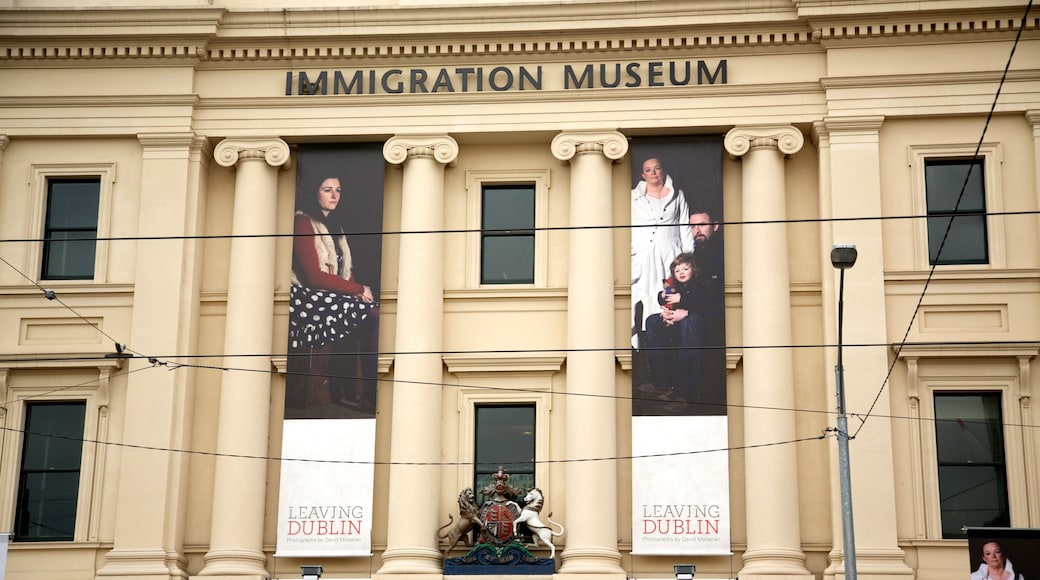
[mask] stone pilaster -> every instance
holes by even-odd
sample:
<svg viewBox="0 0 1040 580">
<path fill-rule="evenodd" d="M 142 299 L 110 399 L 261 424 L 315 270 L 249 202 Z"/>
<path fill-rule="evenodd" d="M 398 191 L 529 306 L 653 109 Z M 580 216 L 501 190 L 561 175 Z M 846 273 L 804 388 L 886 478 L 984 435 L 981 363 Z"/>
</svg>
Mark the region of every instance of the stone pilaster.
<svg viewBox="0 0 1040 580">
<path fill-rule="evenodd" d="M 441 390 L 432 386 L 442 382 L 444 259 L 443 237 L 436 233 L 444 228 L 444 167 L 455 162 L 459 151 L 457 143 L 449 136 L 396 136 L 387 141 L 382 152 L 389 163 L 403 165 L 400 256 L 397 308 L 390 460 L 387 547 L 378 577 L 407 574 L 412 578 L 442 577 L 441 556 L 433 530 L 438 529 L 438 505 L 429 498 L 439 496 L 441 448 Z M 414 491 L 420 481 L 423 489 L 422 495 Z"/>
<path fill-rule="evenodd" d="M 886 306 L 881 220 L 846 220 L 842 218 L 872 217 L 882 215 L 879 134 L 884 118 L 880 116 L 846 118 L 825 118 L 821 129 L 828 135 L 829 153 L 825 158 L 829 165 L 825 170 L 821 157 L 821 172 L 826 170 L 831 177 L 826 187 L 821 183 L 821 198 L 829 199 L 830 213 L 820 217 L 842 219 L 831 224 L 831 238 L 823 240 L 828 249 L 821 262 L 821 276 L 832 288 L 831 301 L 823 301 L 823 307 L 835 313 L 829 320 L 836 321 L 838 272 L 830 265 L 829 248 L 837 244 L 857 245 L 858 257 L 856 265 L 845 272 L 843 342 L 847 344 L 883 344 L 889 342 L 884 323 Z M 904 552 L 898 546 L 895 500 L 896 496 L 889 391 L 876 381 L 865 381 L 863 377 L 885 377 L 888 371 L 888 358 L 883 349 L 844 349 L 843 357 L 847 414 L 851 417 L 862 416 L 873 406 L 874 413 L 855 439 L 849 441 L 852 500 L 857 558 L 857 577 L 864 579 L 912 577 L 913 573 L 904 561 Z M 837 468 L 831 470 L 833 546 L 826 576 L 844 577 L 844 559 L 840 482 Z M 836 325 L 833 321 L 824 331 L 828 344 L 836 344 Z M 849 436 L 856 435 L 862 424 L 852 417 L 849 422 Z M 837 442 L 832 439 L 832 462 L 837 467 Z M 828 374 L 828 388 L 834 393 L 834 375 Z"/>
<path fill-rule="evenodd" d="M 150 364 L 144 360 L 134 360 L 127 379 L 123 437 L 136 445 L 123 450 L 119 479 L 113 549 L 106 554 L 106 563 L 97 575 L 157 579 L 184 575 L 187 562 L 183 554 L 183 524 L 187 505 L 188 457 L 180 453 L 159 452 L 155 449 L 190 449 L 192 381 L 194 370 L 185 368 L 172 372 L 132 373 Z M 194 353 L 197 331 L 200 267 L 196 267 L 200 242 L 189 237 L 201 233 L 200 198 L 204 176 L 204 139 L 191 133 L 139 134 L 142 151 L 141 190 L 149 202 L 142 203 L 138 220 L 141 232 L 171 238 L 139 243 L 136 264 L 135 296 L 129 345 L 136 353 Z M 102 418 L 107 420 L 107 408 L 102 409 Z"/>
<path fill-rule="evenodd" d="M 802 134 L 792 127 L 774 127 L 736 127 L 726 134 L 725 147 L 730 154 L 742 159 L 742 205 L 744 222 L 764 222 L 745 225 L 742 229 L 743 316 L 744 424 L 747 549 L 743 555 L 744 566 L 739 575 L 743 580 L 762 579 L 805 579 L 813 577 L 806 568 L 800 540 L 797 452 L 794 445 L 755 446 L 796 439 L 792 350 L 783 348 L 757 348 L 792 344 L 792 332 L 787 224 L 784 157 L 798 152 L 804 143 Z"/>
<path fill-rule="evenodd" d="M 262 539 L 267 481 L 266 460 L 254 458 L 267 456 L 270 414 L 270 360 L 262 357 L 237 356 L 233 353 L 265 353 L 271 350 L 273 331 L 275 238 L 268 235 L 276 231 L 277 172 L 290 161 L 286 142 L 276 138 L 256 139 L 227 139 L 218 144 L 214 153 L 217 163 L 224 167 L 236 167 L 236 176 L 231 245 L 224 347 L 224 366 L 241 369 L 223 374 L 221 389 L 210 544 L 201 576 L 256 580 L 264 580 L 268 577 Z"/>
<path fill-rule="evenodd" d="M 611 461 L 577 461 L 586 458 L 608 458 L 617 456 L 614 347 L 615 349 L 614 304 L 612 166 L 628 152 L 627 138 L 616 132 L 568 132 L 559 134 L 552 140 L 551 151 L 556 158 L 570 164 L 570 205 L 568 311 L 567 318 L 567 392 L 585 395 L 568 398 L 566 412 L 566 505 L 568 520 L 566 548 L 561 555 L 560 577 L 625 577 L 617 547 L 618 531 L 616 518 L 585 517 L 617 504 L 617 464 Z"/>
</svg>

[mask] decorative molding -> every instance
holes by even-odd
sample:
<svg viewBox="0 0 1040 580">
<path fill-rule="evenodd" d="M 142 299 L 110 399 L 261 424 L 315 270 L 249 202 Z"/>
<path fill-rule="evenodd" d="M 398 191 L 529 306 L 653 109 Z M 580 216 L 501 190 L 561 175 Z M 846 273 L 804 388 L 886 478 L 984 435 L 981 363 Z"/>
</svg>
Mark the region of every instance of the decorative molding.
<svg viewBox="0 0 1040 580">
<path fill-rule="evenodd" d="M 404 163 L 408 158 L 431 157 L 441 164 L 452 166 L 456 161 L 459 151 L 458 143 L 451 137 L 447 135 L 433 136 L 416 136 L 402 135 L 393 137 L 384 144 L 383 151 L 384 158 L 390 163 L 397 165 Z"/>
<path fill-rule="evenodd" d="M 551 145 L 551 153 L 562 162 L 568 161 L 578 154 L 600 153 L 612 161 L 619 161 L 628 152 L 628 139 L 620 133 L 615 131 L 598 132 L 568 131 L 556 135 L 553 139 Z"/>
<path fill-rule="evenodd" d="M 1040 137 L 1040 110 L 1028 110 L 1024 113 L 1027 120 L 1033 128 L 1034 137 Z M 0 152 L 2 152 L 2 148 L 0 148 Z"/>
<path fill-rule="evenodd" d="M 443 358 L 449 373 L 455 374 L 466 373 L 495 373 L 499 372 L 553 374 L 560 371 L 565 358 L 563 355 L 555 355 L 535 356 L 525 353 L 511 354 L 497 353 L 490 356 L 444 356 Z"/>
<path fill-rule="evenodd" d="M 797 1 L 797 13 L 768 14 L 768 8 L 759 9 L 760 16 L 787 20 L 760 24 L 749 32 L 747 25 L 719 26 L 720 17 L 748 15 L 725 2 L 659 2 L 654 11 L 634 17 L 626 3 L 563 4 L 549 14 L 538 5 L 492 5 L 481 11 L 456 6 L 390 7 L 378 9 L 319 7 L 281 12 L 228 10 L 221 8 L 169 5 L 155 9 L 49 10 L 0 10 L 0 37 L 12 39 L 11 46 L 0 47 L 0 60 L 139 59 L 191 59 L 217 62 L 377 58 L 442 58 L 449 56 L 623 54 L 646 51 L 678 53 L 723 49 L 817 45 L 824 42 L 870 39 L 929 39 L 938 36 L 1007 36 L 1015 33 L 1021 21 L 1019 6 L 996 7 L 984 16 L 965 9 L 959 14 L 948 12 L 948 6 L 921 7 L 919 3 L 888 3 L 896 8 L 860 3 L 836 9 L 830 0 Z M 431 28 L 466 41 L 423 42 L 420 34 Z M 595 26 L 600 36 L 561 40 L 559 30 L 579 30 Z M 635 30 L 602 33 L 618 19 L 636 23 Z M 670 28 L 680 28 L 689 34 L 658 34 L 654 23 L 666 20 Z M 1027 19 L 1026 30 L 1040 29 L 1040 16 Z M 261 45 L 264 38 L 286 39 L 281 46 Z M 502 35 L 503 28 L 516 31 L 512 37 Z M 495 30 L 489 30 L 489 20 L 500 24 Z"/>
<path fill-rule="evenodd" d="M 724 141 L 726 151 L 735 157 L 740 157 L 749 152 L 752 148 L 765 147 L 775 148 L 786 155 L 793 155 L 801 149 L 804 143 L 804 137 L 800 131 L 790 126 L 773 126 L 753 127 L 736 127 L 727 132 Z"/>
<path fill-rule="evenodd" d="M 919 344 L 912 343 L 903 345 L 893 344 L 889 347 L 896 353 L 899 359 L 978 357 L 1032 358 L 1040 354 L 1040 347 L 1035 343 L 993 343 L 963 344 L 949 343 Z"/>
<path fill-rule="evenodd" d="M 838 133 L 847 134 L 856 134 L 873 136 L 876 140 L 879 131 L 885 119 L 884 115 L 873 115 L 869 116 L 861 116 L 839 117 L 829 116 L 824 118 L 823 121 L 828 132 L 833 136 Z"/>
<path fill-rule="evenodd" d="M 273 167 L 288 167 L 290 156 L 289 146 L 282 140 L 278 138 L 258 138 L 256 139 L 225 139 L 218 144 L 214 151 L 214 157 L 217 163 L 224 167 L 234 167 L 241 158 L 262 158 Z"/>
</svg>

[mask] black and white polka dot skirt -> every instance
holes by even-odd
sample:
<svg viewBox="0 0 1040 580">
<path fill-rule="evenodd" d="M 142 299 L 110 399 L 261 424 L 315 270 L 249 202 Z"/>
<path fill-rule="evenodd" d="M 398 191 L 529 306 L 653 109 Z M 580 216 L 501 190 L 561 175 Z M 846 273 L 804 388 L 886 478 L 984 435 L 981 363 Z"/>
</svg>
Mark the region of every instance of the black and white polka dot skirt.
<svg viewBox="0 0 1040 580">
<path fill-rule="evenodd" d="M 338 292 L 293 285 L 291 289 L 289 308 L 289 346 L 292 350 L 323 346 L 348 336 L 362 324 L 377 305 L 365 302 L 357 296 Z"/>
</svg>

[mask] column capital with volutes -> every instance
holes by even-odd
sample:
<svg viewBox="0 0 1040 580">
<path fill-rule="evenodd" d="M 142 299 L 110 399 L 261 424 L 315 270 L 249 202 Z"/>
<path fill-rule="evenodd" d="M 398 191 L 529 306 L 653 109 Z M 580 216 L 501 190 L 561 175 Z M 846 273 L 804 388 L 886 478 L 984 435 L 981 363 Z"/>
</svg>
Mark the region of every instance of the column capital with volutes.
<svg viewBox="0 0 1040 580">
<path fill-rule="evenodd" d="M 627 138 L 621 133 L 614 131 L 571 131 L 561 133 L 555 136 L 551 144 L 551 153 L 559 160 L 563 162 L 569 161 L 576 155 L 598 153 L 613 161 L 619 161 L 627 152 L 629 147 Z"/>
<path fill-rule="evenodd" d="M 239 161 L 249 159 L 262 159 L 269 165 L 273 167 L 283 167 L 288 168 L 290 161 L 290 152 L 288 144 L 279 138 L 231 138 L 221 141 L 214 150 L 214 157 L 217 163 L 224 167 L 234 167 Z"/>
<path fill-rule="evenodd" d="M 757 148 L 774 148 L 786 155 L 793 155 L 801 149 L 804 143 L 804 137 L 799 130 L 791 126 L 750 126 L 748 127 L 735 127 L 726 134 L 724 141 L 724 145 L 728 153 L 735 157 L 740 157 L 746 154 L 751 150 Z"/>
<path fill-rule="evenodd" d="M 1034 136 L 1040 136 L 1040 110 L 1027 110 L 1025 113 L 1025 117 L 1032 127 L 1034 132 Z"/>
<path fill-rule="evenodd" d="M 451 137 L 447 135 L 403 135 L 391 137 L 384 145 L 383 150 L 384 157 L 390 164 L 402 164 L 409 159 L 418 158 L 431 158 L 442 164 L 450 166 L 454 164 L 459 154 L 459 147 L 457 142 Z"/>
</svg>

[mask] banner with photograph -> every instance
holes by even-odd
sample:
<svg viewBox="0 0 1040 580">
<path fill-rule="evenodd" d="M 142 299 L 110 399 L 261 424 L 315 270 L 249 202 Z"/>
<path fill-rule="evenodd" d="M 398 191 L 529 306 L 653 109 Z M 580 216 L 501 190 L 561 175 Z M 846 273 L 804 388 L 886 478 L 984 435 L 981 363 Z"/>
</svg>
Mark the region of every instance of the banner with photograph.
<svg viewBox="0 0 1040 580">
<path fill-rule="evenodd" d="M 631 308 L 633 441 L 633 553 L 663 555 L 730 554 L 730 524 L 726 382 L 724 271 L 724 232 L 722 226 L 722 137 L 634 138 L 631 145 L 632 173 Z"/>
<path fill-rule="evenodd" d="M 276 556 L 370 556 L 378 360 L 379 296 L 384 167 L 381 143 L 360 145 L 300 146 L 298 156 L 289 316 L 288 350 Z"/>
<path fill-rule="evenodd" d="M 986 580 L 990 578 L 1005 578 L 1011 580 L 1018 580 L 1040 578 L 1040 528 L 1015 528 L 999 527 L 997 528 L 967 528 L 970 567 L 961 578 L 973 580 Z"/>
</svg>

